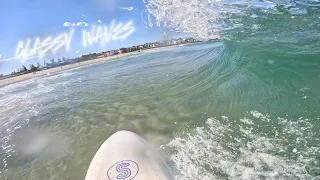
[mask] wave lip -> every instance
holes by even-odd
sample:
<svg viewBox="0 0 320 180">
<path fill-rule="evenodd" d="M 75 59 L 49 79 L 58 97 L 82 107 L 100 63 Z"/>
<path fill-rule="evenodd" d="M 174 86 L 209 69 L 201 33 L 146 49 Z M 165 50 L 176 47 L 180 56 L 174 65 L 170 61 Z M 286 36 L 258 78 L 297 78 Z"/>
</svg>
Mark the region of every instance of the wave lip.
<svg viewBox="0 0 320 180">
<path fill-rule="evenodd" d="M 219 38 L 224 39 L 228 39 L 233 36 L 238 37 L 240 33 L 250 37 L 254 33 L 269 32 L 270 35 L 280 32 L 286 32 L 289 37 L 293 31 L 302 29 L 310 29 L 309 25 L 314 29 L 318 28 L 317 25 L 313 24 L 316 20 L 319 24 L 319 20 L 317 16 L 313 17 L 307 15 L 315 15 L 319 13 L 319 9 L 317 8 L 320 4 L 319 0 L 304 0 L 300 1 L 292 0 L 249 1 L 239 0 L 195 0 L 191 1 L 169 0 L 145 0 L 146 7 L 148 12 L 148 18 L 149 26 L 157 25 L 158 26 L 163 25 L 167 28 L 175 31 L 191 33 L 195 38 L 206 40 Z M 291 19 L 296 18 L 293 16 L 301 16 L 305 17 L 302 21 L 308 21 L 307 26 L 297 23 Z M 266 26 L 264 28 L 258 29 L 251 29 L 250 27 L 257 22 Z M 292 28 L 292 26 L 297 26 L 296 28 Z M 234 31 L 229 31 L 237 29 Z"/>
</svg>

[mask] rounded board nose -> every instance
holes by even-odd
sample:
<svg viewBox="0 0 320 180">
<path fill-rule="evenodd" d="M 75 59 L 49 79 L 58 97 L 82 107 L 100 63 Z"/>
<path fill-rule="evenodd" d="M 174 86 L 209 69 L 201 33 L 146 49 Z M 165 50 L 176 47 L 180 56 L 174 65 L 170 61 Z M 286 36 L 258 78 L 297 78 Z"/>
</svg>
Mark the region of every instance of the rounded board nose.
<svg viewBox="0 0 320 180">
<path fill-rule="evenodd" d="M 119 131 L 114 134 L 105 141 L 99 149 L 95 155 L 90 165 L 86 176 L 86 180 L 130 180 L 134 179 L 141 180 L 151 180 L 155 179 L 164 180 L 174 180 L 173 176 L 167 166 L 157 154 L 155 149 L 148 145 L 148 143 L 140 136 L 132 132 L 126 131 Z"/>
</svg>

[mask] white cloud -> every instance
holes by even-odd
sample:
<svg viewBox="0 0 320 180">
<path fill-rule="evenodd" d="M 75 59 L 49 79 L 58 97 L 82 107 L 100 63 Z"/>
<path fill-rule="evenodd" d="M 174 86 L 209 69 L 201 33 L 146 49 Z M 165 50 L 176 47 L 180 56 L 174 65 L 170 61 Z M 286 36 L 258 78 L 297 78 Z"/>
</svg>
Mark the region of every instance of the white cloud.
<svg viewBox="0 0 320 180">
<path fill-rule="evenodd" d="M 102 20 L 98 20 L 99 24 L 100 23 L 104 22 Z"/>
<path fill-rule="evenodd" d="M 70 22 L 66 22 L 62 25 L 65 27 L 67 27 L 71 26 L 71 23 Z"/>
<path fill-rule="evenodd" d="M 134 10 L 134 7 L 121 7 L 120 9 L 131 11 Z"/>
<path fill-rule="evenodd" d="M 86 15 L 81 15 L 82 17 L 86 17 Z"/>
<path fill-rule="evenodd" d="M 81 50 L 77 50 L 76 53 L 79 53 L 80 51 Z"/>
<path fill-rule="evenodd" d="M 2 56 L 0 53 L 0 58 L 1 60 Z"/>
<path fill-rule="evenodd" d="M 83 22 L 79 21 L 81 22 L 78 22 L 77 21 L 76 26 L 81 26 Z"/>
<path fill-rule="evenodd" d="M 0 62 L 2 62 L 12 60 L 16 58 L 14 56 L 13 58 L 1 59 L 0 58 Z"/>
<path fill-rule="evenodd" d="M 62 25 L 65 27 L 71 27 L 69 26 L 74 27 L 79 27 L 86 26 L 86 27 L 90 25 L 82 20 L 78 22 L 66 22 Z"/>
</svg>

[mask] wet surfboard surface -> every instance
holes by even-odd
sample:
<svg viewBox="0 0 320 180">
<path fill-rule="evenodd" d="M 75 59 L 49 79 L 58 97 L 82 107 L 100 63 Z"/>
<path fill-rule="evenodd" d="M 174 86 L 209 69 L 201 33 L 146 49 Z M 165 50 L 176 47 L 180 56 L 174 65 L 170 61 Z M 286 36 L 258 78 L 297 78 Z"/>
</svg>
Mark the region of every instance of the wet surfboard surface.
<svg viewBox="0 0 320 180">
<path fill-rule="evenodd" d="M 149 146 L 147 142 L 143 138 L 136 134 L 132 132 L 126 131 L 119 131 L 106 140 L 99 149 L 95 155 L 89 167 L 85 180 L 154 180 L 174 180 L 173 176 L 167 166 L 157 154 L 155 150 Z"/>
</svg>

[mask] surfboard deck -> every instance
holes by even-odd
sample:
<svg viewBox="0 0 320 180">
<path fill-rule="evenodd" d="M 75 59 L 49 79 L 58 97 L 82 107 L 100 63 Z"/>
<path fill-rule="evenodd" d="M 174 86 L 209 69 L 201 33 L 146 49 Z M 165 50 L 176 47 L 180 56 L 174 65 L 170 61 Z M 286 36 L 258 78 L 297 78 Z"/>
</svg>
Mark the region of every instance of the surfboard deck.
<svg viewBox="0 0 320 180">
<path fill-rule="evenodd" d="M 159 157 L 154 149 L 150 147 L 146 141 L 141 137 L 133 132 L 125 131 L 119 131 L 111 136 L 104 142 L 95 155 L 91 163 L 87 172 L 85 180 L 154 180 L 173 180 L 174 178 L 166 164 Z"/>
</svg>

